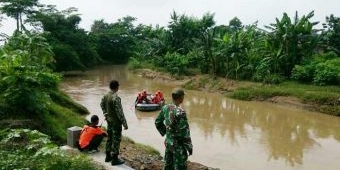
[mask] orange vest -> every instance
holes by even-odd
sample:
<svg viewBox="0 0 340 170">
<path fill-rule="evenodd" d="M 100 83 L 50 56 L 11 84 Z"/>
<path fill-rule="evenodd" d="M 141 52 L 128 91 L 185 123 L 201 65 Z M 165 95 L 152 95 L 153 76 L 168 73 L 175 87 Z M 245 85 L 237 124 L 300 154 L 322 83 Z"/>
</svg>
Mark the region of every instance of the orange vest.
<svg viewBox="0 0 340 170">
<path fill-rule="evenodd" d="M 159 95 L 155 95 L 153 99 L 153 102 L 157 104 L 160 102 L 160 96 Z"/>
<path fill-rule="evenodd" d="M 100 135 L 104 133 L 106 133 L 99 127 L 93 127 L 86 125 L 85 125 L 82 130 L 81 133 L 79 141 L 79 144 L 81 148 L 85 148 L 88 145 L 95 135 Z"/>
</svg>

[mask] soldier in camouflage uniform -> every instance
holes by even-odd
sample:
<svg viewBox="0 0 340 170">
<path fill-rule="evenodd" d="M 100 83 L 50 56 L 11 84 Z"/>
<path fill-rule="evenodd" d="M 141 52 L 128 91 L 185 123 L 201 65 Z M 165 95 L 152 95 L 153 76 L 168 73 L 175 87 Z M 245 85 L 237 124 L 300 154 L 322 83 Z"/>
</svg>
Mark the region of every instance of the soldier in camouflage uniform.
<svg viewBox="0 0 340 170">
<path fill-rule="evenodd" d="M 107 122 L 107 129 L 108 137 L 106 145 L 106 155 L 105 162 L 111 162 L 112 165 L 119 165 L 124 163 L 125 161 L 118 158 L 122 133 L 122 125 L 126 131 L 128 127 L 125 117 L 121 103 L 121 99 L 117 94 L 117 92 L 119 88 L 119 82 L 116 80 L 112 80 L 110 83 L 110 87 L 111 91 L 106 94 L 102 99 L 100 105 L 102 109 L 104 115 Z"/>
<path fill-rule="evenodd" d="M 175 88 L 172 92 L 173 103 L 165 105 L 162 109 L 155 121 L 155 125 L 157 129 L 162 136 L 166 135 L 165 142 L 165 155 L 164 157 L 165 161 L 164 170 L 187 170 L 187 160 L 189 155 L 192 155 L 193 148 L 190 135 L 190 131 L 188 122 L 187 117 L 185 112 L 180 106 L 184 99 L 184 93 L 183 89 Z"/>
</svg>

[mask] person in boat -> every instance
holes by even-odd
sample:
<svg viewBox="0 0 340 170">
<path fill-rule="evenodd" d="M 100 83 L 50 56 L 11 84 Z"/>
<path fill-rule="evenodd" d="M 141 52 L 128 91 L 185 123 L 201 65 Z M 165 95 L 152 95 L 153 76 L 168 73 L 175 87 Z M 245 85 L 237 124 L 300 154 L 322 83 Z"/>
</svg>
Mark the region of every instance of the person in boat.
<svg viewBox="0 0 340 170">
<path fill-rule="evenodd" d="M 159 96 L 160 100 L 160 101 L 164 101 L 163 93 L 162 92 L 158 90 L 157 92 Z"/>
<path fill-rule="evenodd" d="M 148 97 L 147 91 L 145 90 L 143 90 L 141 99 L 142 103 L 148 103 L 146 104 L 152 103 L 149 101 L 151 101 Z"/>
<path fill-rule="evenodd" d="M 138 95 L 136 99 L 135 104 L 140 103 L 142 103 L 143 99 L 142 96 L 142 92 L 138 92 Z"/>
<path fill-rule="evenodd" d="M 161 102 L 160 92 L 158 90 L 154 95 L 153 99 L 152 97 L 152 102 L 156 104 L 160 104 Z"/>
<path fill-rule="evenodd" d="M 99 151 L 99 149 L 98 148 L 101 143 L 103 139 L 103 138 L 107 136 L 107 133 L 100 127 L 102 126 L 97 126 L 99 122 L 99 119 L 97 115 L 93 115 L 92 117 L 91 115 L 91 120 L 90 124 L 84 126 L 81 132 L 79 140 L 77 143 L 77 146 L 80 151 L 88 151 L 90 152 L 95 151 Z"/>
<path fill-rule="evenodd" d="M 156 93 L 158 93 L 159 99 L 159 103 L 163 105 L 165 102 L 165 100 L 162 92 L 158 90 Z"/>
</svg>

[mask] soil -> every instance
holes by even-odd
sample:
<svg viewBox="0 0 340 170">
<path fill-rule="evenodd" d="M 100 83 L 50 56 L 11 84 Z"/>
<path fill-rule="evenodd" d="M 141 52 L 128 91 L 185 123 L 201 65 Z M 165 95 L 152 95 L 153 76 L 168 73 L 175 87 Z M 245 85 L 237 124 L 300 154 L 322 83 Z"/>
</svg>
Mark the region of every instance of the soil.
<svg viewBox="0 0 340 170">
<path fill-rule="evenodd" d="M 145 147 L 142 147 L 142 146 L 130 141 L 123 138 L 121 145 L 121 153 L 120 157 L 125 160 L 125 165 L 137 170 L 162 170 L 164 165 L 163 158 L 158 154 L 153 153 Z M 191 170 L 218 170 L 220 169 L 208 167 L 198 163 L 188 161 L 188 169 Z"/>
</svg>

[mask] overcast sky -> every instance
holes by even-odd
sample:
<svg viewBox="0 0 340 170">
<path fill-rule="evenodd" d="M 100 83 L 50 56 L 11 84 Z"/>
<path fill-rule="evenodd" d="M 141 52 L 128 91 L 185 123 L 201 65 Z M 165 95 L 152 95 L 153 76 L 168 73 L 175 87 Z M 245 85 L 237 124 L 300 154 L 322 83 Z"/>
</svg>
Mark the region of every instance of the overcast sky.
<svg viewBox="0 0 340 170">
<path fill-rule="evenodd" d="M 161 26 L 166 26 L 170 20 L 171 11 L 175 11 L 179 14 L 184 14 L 200 18 L 206 13 L 209 12 L 215 14 L 214 18 L 218 25 L 225 24 L 227 25 L 232 18 L 236 16 L 240 19 L 243 24 L 251 24 L 258 20 L 258 26 L 261 27 L 270 23 L 274 23 L 276 17 L 281 18 L 284 11 L 287 12 L 290 17 L 293 18 L 296 10 L 300 16 L 305 15 L 314 9 L 315 15 L 311 21 L 319 21 L 324 24 L 325 20 L 325 17 L 333 14 L 338 17 L 340 17 L 340 0 L 40 0 L 39 3 L 46 4 L 56 5 L 58 10 L 62 10 L 71 7 L 77 7 L 81 16 L 82 20 L 79 27 L 89 30 L 94 20 L 104 19 L 105 22 L 112 23 L 117 21 L 117 19 L 130 15 L 137 18 L 136 24 L 140 23 L 148 25 L 150 24 L 154 26 L 158 24 Z M 4 21 L 2 27 L 0 27 L 0 32 L 6 32 L 11 28 L 15 28 L 15 21 L 8 25 L 8 21 Z"/>
</svg>

